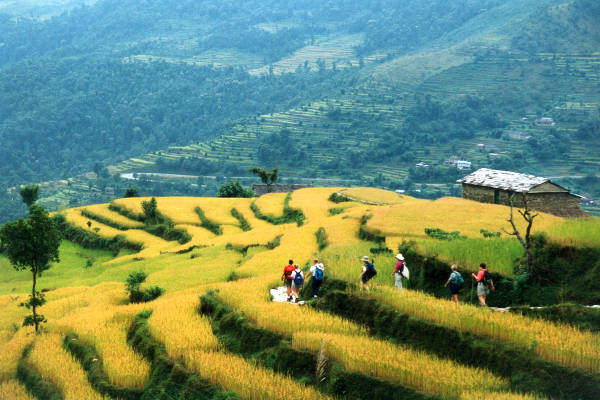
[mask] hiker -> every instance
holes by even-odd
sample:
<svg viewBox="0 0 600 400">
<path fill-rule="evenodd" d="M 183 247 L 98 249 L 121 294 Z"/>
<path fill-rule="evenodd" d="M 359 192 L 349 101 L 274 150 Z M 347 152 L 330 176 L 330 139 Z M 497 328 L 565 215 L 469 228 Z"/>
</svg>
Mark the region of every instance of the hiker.
<svg viewBox="0 0 600 400">
<path fill-rule="evenodd" d="M 389 275 L 395 279 L 395 286 L 398 290 L 402 290 L 403 286 L 402 285 L 402 280 L 404 277 L 404 269 L 407 268 L 405 260 L 402 254 L 400 253 L 395 256 L 397 261 L 395 265 L 394 271 Z"/>
<path fill-rule="evenodd" d="M 312 275 L 312 281 L 311 286 L 312 284 L 313 299 L 318 297 L 319 290 L 323 282 L 324 276 L 324 265 L 316 258 L 312 261 L 314 261 L 314 265 L 310 267 L 310 272 Z"/>
<path fill-rule="evenodd" d="M 461 288 L 464 283 L 464 279 L 463 279 L 461 274 L 457 270 L 458 266 L 454 263 L 451 267 L 452 271 L 445 285 L 444 286 L 449 288 L 451 296 L 451 300 L 458 305 L 458 294 Z"/>
<path fill-rule="evenodd" d="M 294 270 L 292 273 L 292 292 L 295 297 L 296 304 L 299 300 L 299 293 L 303 286 L 304 281 L 304 277 L 303 273 L 298 264 L 294 264 Z"/>
<path fill-rule="evenodd" d="M 369 256 L 363 256 L 362 259 L 363 263 L 362 272 L 360 276 L 361 280 L 361 289 L 366 289 L 364 290 L 369 291 L 369 287 L 367 282 L 374 277 L 377 273 L 372 262 L 373 261 L 369 262 Z"/>
<path fill-rule="evenodd" d="M 478 282 L 477 287 L 477 295 L 481 306 L 487 307 L 486 298 L 490 291 L 490 287 L 493 292 L 495 290 L 493 282 L 490 276 L 485 263 L 480 263 L 480 269 L 477 275 L 472 272 L 472 277 Z"/>
<path fill-rule="evenodd" d="M 292 300 L 292 274 L 294 270 L 293 260 L 289 259 L 289 264 L 285 267 L 284 268 L 282 276 L 282 280 L 284 281 L 286 287 L 287 293 L 287 300 L 290 301 Z"/>
</svg>

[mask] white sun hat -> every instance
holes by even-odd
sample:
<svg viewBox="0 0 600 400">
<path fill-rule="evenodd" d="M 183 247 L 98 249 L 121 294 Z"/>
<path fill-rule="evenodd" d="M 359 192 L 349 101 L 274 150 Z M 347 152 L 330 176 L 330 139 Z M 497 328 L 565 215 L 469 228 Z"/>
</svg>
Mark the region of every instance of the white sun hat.
<svg viewBox="0 0 600 400">
<path fill-rule="evenodd" d="M 404 256 L 400 253 L 399 253 L 395 256 L 398 260 L 403 261 L 404 261 Z"/>
<path fill-rule="evenodd" d="M 369 261 L 369 257 L 367 256 L 363 256 L 362 259 L 362 261 Z"/>
</svg>

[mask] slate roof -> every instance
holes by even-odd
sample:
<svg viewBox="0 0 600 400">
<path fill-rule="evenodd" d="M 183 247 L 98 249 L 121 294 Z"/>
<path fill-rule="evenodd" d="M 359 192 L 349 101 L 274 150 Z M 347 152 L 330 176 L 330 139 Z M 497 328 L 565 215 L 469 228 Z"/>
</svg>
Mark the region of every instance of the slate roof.
<svg viewBox="0 0 600 400">
<path fill-rule="evenodd" d="M 499 189 L 523 193 L 528 191 L 541 184 L 549 181 L 549 179 L 520 173 L 482 168 L 456 182 Z"/>
</svg>

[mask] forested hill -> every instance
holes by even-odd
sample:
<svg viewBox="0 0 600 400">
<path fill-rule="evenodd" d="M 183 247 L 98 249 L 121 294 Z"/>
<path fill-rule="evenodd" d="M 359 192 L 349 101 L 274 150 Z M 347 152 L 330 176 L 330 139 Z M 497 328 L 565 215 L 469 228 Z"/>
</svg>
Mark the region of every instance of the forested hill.
<svg viewBox="0 0 600 400">
<path fill-rule="evenodd" d="M 279 166 L 287 177 L 340 179 L 352 183 L 418 190 L 430 197 L 452 192 L 457 172 L 442 165 L 451 156 L 466 158 L 478 166 L 518 169 L 545 175 L 587 177 L 570 183 L 592 196 L 600 196 L 598 177 L 599 81 L 600 6 L 594 0 L 474 0 L 400 1 L 232 0 L 224 1 L 160 0 L 132 1 L 62 2 L 42 1 L 47 13 L 0 0 L 0 39 L 0 221 L 15 217 L 24 212 L 6 189 L 20 184 L 69 179 L 66 183 L 43 186 L 42 201 L 51 208 L 109 200 L 112 192 L 104 189 L 127 186 L 115 173 L 152 171 L 214 176 L 240 176 L 251 165 Z M 203 181 L 201 186 L 146 184 L 145 190 L 171 194 L 214 194 L 215 186 Z M 553 117 L 556 126 L 542 128 L 534 123 L 537 117 Z M 420 161 L 432 166 L 426 170 L 413 167 Z M 52 17 L 60 8 L 67 11 Z M 92 170 L 98 174 L 80 176 Z"/>
</svg>

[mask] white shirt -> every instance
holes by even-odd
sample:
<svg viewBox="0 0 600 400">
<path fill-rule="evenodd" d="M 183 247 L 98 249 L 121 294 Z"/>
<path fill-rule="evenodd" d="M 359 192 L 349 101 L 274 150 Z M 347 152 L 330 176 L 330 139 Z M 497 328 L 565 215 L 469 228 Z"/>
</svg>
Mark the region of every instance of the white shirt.
<svg viewBox="0 0 600 400">
<path fill-rule="evenodd" d="M 322 263 L 318 263 L 310 267 L 310 274 L 311 272 L 312 276 L 315 276 L 316 267 L 324 271 L 324 265 Z"/>
</svg>

